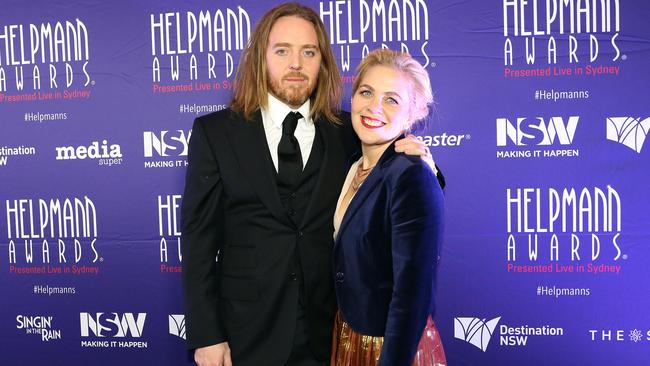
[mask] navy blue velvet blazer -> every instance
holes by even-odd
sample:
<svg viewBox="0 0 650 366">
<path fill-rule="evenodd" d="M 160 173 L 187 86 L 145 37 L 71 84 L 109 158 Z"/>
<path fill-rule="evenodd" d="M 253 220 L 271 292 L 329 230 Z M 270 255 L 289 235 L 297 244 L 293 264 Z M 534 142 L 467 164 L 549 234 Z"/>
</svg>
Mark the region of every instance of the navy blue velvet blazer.
<svg viewBox="0 0 650 366">
<path fill-rule="evenodd" d="M 338 304 L 344 318 L 356 332 L 367 335 L 385 337 L 380 359 L 380 366 L 402 366 L 411 365 L 429 315 L 434 316 L 434 289 L 439 247 L 442 239 L 443 225 L 443 194 L 439 183 L 432 171 L 420 158 L 396 153 L 392 144 L 386 151 L 351 201 L 340 226 L 334 249 L 334 276 Z"/>
</svg>

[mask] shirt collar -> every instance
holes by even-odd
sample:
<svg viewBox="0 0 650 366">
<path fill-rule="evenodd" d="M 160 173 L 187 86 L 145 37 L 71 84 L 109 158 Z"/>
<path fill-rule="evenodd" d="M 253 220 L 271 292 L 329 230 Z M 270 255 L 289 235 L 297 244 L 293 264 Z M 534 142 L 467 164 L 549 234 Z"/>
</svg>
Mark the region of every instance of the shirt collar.
<svg viewBox="0 0 650 366">
<path fill-rule="evenodd" d="M 299 123 L 304 120 L 308 123 L 312 122 L 309 114 L 310 108 L 310 101 L 309 99 L 298 108 L 297 110 L 293 109 L 269 93 L 268 96 L 268 106 L 266 112 L 270 118 L 273 126 L 280 129 L 282 128 L 282 124 L 285 118 L 289 112 L 300 112 L 303 118 L 299 120 Z"/>
</svg>

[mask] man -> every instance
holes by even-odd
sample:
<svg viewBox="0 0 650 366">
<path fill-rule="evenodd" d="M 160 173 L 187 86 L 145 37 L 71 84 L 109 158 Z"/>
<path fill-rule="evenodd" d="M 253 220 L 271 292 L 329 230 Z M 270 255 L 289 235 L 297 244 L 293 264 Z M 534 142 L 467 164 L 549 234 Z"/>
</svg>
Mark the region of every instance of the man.
<svg viewBox="0 0 650 366">
<path fill-rule="evenodd" d="M 197 365 L 274 366 L 297 366 L 326 365 L 329 359 L 333 320 L 336 306 L 331 275 L 332 219 L 337 199 L 349 165 L 348 158 L 358 147 L 346 115 L 337 114 L 342 92 L 340 77 L 323 24 L 313 9 L 297 4 L 283 4 L 269 11 L 256 26 L 242 55 L 235 82 L 235 94 L 229 109 L 198 118 L 193 127 L 182 212 L 183 272 L 188 347 L 194 349 Z M 401 142 L 402 149 L 411 149 L 411 154 L 422 155 L 425 148 L 415 138 Z"/>
</svg>

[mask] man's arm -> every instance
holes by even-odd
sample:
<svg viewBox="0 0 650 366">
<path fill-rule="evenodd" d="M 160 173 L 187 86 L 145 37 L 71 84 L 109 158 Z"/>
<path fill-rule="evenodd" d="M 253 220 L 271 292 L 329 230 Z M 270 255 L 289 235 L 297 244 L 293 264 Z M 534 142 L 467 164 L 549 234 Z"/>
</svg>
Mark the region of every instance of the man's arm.
<svg viewBox="0 0 650 366">
<path fill-rule="evenodd" d="M 201 118 L 195 120 L 189 145 L 187 173 L 181 211 L 182 217 L 182 233 L 183 281 L 186 319 L 185 317 L 187 344 L 190 349 L 197 349 L 195 356 L 200 365 L 223 365 L 226 357 L 230 361 L 227 337 L 219 316 L 218 306 L 219 306 L 216 259 L 219 248 L 223 220 L 222 213 L 222 204 L 223 187 L 217 163 L 204 130 Z"/>
<path fill-rule="evenodd" d="M 435 163 L 429 149 L 425 144 L 424 141 L 417 138 L 413 135 L 409 133 L 406 137 L 395 142 L 395 148 L 396 152 L 402 152 L 408 155 L 416 156 L 420 156 L 423 161 L 429 166 L 436 176 L 441 188 L 445 189 L 445 180 L 444 176 L 439 168 Z"/>
</svg>

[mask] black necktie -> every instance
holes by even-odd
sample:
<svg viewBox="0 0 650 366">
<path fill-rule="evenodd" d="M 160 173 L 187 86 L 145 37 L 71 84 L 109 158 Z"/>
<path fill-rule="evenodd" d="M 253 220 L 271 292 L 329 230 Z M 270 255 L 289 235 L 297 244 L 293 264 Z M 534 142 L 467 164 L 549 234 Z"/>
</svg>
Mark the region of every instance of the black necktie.
<svg viewBox="0 0 650 366">
<path fill-rule="evenodd" d="M 289 189 L 293 188 L 297 183 L 303 169 L 302 158 L 299 144 L 294 134 L 298 120 L 303 116 L 298 112 L 289 112 L 283 121 L 282 134 L 278 147 L 278 182 L 282 185 Z"/>
</svg>

